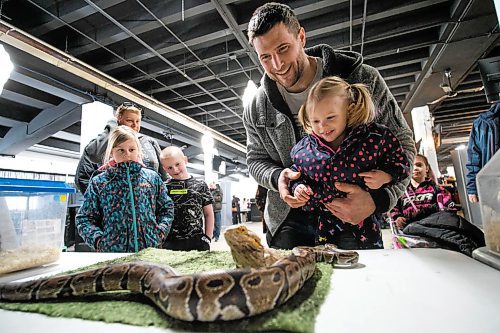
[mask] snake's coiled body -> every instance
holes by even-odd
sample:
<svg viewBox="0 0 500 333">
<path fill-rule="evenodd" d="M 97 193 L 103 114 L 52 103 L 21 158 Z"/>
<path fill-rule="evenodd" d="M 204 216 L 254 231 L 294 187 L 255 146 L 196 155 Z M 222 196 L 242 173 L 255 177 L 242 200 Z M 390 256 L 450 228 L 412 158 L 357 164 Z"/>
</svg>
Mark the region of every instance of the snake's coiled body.
<svg viewBox="0 0 500 333">
<path fill-rule="evenodd" d="M 168 315 L 179 320 L 190 321 L 199 321 L 234 320 L 252 316 L 271 310 L 290 299 L 314 273 L 316 261 L 340 262 L 347 265 L 357 262 L 357 253 L 352 251 L 331 252 L 332 248 L 312 248 L 298 247 L 293 249 L 292 254 L 279 259 L 270 266 L 256 269 L 245 268 L 223 271 L 216 271 L 187 275 L 176 275 L 171 268 L 143 262 L 122 263 L 80 273 L 25 282 L 0 285 L 0 301 L 36 301 L 94 294 L 106 291 L 127 290 L 145 295 Z M 234 258 L 236 249 L 232 248 Z"/>
</svg>

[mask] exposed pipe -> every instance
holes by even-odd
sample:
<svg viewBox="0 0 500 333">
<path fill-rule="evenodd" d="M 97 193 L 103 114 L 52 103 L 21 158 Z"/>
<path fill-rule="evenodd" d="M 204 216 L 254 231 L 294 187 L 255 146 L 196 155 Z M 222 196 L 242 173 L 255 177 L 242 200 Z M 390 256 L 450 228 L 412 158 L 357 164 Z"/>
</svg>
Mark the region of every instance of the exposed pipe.
<svg viewBox="0 0 500 333">
<path fill-rule="evenodd" d="M 352 51 L 353 35 L 353 5 L 352 0 L 350 0 L 350 7 L 349 26 L 349 50 Z"/>
<path fill-rule="evenodd" d="M 366 22 L 367 6 L 367 0 L 364 0 L 364 6 L 362 22 L 361 41 L 361 48 L 360 52 L 362 56 L 363 55 L 364 43 L 364 38 Z"/>
</svg>

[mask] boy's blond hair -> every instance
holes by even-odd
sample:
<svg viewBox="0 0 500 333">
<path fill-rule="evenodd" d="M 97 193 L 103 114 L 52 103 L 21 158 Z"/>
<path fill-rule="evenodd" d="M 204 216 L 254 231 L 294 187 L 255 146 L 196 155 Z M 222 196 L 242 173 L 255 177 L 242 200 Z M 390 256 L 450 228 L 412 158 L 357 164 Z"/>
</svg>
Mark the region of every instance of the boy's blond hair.
<svg viewBox="0 0 500 333">
<path fill-rule="evenodd" d="M 347 115 L 347 127 L 352 128 L 364 124 L 372 122 L 375 117 L 375 108 L 369 90 L 365 85 L 357 83 L 355 84 L 350 84 L 344 80 L 336 76 L 326 77 L 315 83 L 309 92 L 306 101 L 300 109 L 298 118 L 304 129 L 308 134 L 312 133 L 312 127 L 309 119 L 308 112 L 313 109 L 316 103 L 327 97 L 332 97 L 337 96 L 345 98 L 348 104 Z"/>
<path fill-rule="evenodd" d="M 111 131 L 108 139 L 108 143 L 103 162 L 103 164 L 106 164 L 110 161 L 112 149 L 124 142 L 131 139 L 134 140 L 137 146 L 139 159 L 142 159 L 142 148 L 137 134 L 134 130 L 129 127 L 124 125 L 120 125 Z"/>
<path fill-rule="evenodd" d="M 182 149 L 176 146 L 168 146 L 161 151 L 160 156 L 160 162 L 164 161 L 165 159 L 177 156 L 184 157 L 185 157 L 184 153 L 183 153 Z"/>
</svg>

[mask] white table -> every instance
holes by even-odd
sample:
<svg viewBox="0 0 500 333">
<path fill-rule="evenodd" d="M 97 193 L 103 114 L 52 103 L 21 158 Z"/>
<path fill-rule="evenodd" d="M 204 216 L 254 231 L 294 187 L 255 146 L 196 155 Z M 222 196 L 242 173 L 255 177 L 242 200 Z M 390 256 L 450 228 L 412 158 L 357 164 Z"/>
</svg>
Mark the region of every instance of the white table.
<svg viewBox="0 0 500 333">
<path fill-rule="evenodd" d="M 496 333 L 500 332 L 500 272 L 471 258 L 455 252 L 437 249 L 414 249 L 410 250 L 382 250 L 360 251 L 360 266 L 352 269 L 335 269 L 331 280 L 331 290 L 317 318 L 315 332 L 358 332 L 367 331 L 371 333 L 381 332 L 385 333 L 398 331 L 406 333 L 437 332 L 449 332 L 458 333 L 467 332 Z M 0 310 L 1 332 L 76 332 L 86 333 L 95 331 L 116 332 L 173 332 L 167 330 L 71 319 L 53 318 L 42 315 Z M 103 260 L 104 254 L 65 253 L 61 260 L 82 261 L 81 266 Z"/>
</svg>

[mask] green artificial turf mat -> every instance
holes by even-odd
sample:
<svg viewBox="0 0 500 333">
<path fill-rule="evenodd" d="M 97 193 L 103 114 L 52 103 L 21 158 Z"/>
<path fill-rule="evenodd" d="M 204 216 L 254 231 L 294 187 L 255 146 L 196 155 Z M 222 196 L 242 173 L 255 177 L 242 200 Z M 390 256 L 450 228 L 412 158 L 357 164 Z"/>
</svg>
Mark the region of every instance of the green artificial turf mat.
<svg viewBox="0 0 500 333">
<path fill-rule="evenodd" d="M 56 317 L 66 317 L 143 326 L 153 326 L 183 330 L 209 332 L 245 331 L 250 332 L 260 331 L 313 332 L 315 319 L 320 307 L 329 289 L 332 268 L 329 264 L 319 263 L 313 276 L 296 295 L 285 304 L 267 313 L 250 318 L 236 321 L 207 323 L 197 322 L 192 323 L 180 321 L 167 316 L 148 299 L 144 296 L 125 292 L 110 292 L 84 297 L 34 303 L 14 303 L 0 302 L 1 309 L 41 313 Z M 134 255 L 86 267 L 78 270 L 79 271 L 105 266 L 106 264 L 141 260 L 171 266 L 180 274 L 187 274 L 218 269 L 230 269 L 235 267 L 229 252 L 182 252 L 154 249 L 146 249 Z"/>
</svg>

